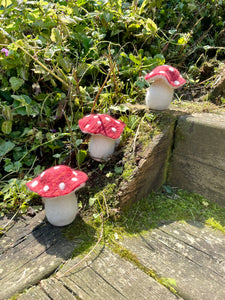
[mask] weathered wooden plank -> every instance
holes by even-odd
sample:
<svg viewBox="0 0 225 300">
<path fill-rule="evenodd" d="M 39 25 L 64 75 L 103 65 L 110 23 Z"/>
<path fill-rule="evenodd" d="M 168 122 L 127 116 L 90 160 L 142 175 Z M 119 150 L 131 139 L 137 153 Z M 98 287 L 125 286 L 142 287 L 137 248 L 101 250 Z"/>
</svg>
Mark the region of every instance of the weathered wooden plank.
<svg viewBox="0 0 225 300">
<path fill-rule="evenodd" d="M 50 300 L 54 298 L 48 297 L 48 296 L 39 286 L 35 286 L 35 287 L 30 288 L 27 292 L 18 297 L 21 300 L 30 300 L 34 299 L 35 300 L 35 299 L 44 300 Z"/>
<path fill-rule="evenodd" d="M 163 183 L 165 179 L 165 174 L 167 166 L 168 155 L 173 141 L 173 134 L 175 123 L 175 118 L 171 118 L 167 128 L 160 134 L 154 137 L 153 140 L 149 141 L 149 146 L 147 147 L 140 160 L 137 167 L 133 170 L 132 174 L 129 179 L 122 181 L 120 185 L 119 190 L 116 196 L 117 199 L 120 203 L 120 208 L 128 208 L 131 204 L 140 200 L 147 196 L 152 190 L 157 190 Z"/>
<path fill-rule="evenodd" d="M 216 202 L 225 208 L 225 202 L 224 198 L 225 190 L 224 180 L 225 172 L 225 163 L 224 159 L 225 145 L 225 114 L 223 113 L 218 114 L 208 113 L 197 113 L 187 116 L 179 116 L 175 134 L 175 146 L 173 151 L 168 180 L 172 186 L 177 186 L 186 190 L 198 193 L 208 199 Z"/>
<path fill-rule="evenodd" d="M 48 276 L 65 260 L 70 257 L 76 245 L 75 240 L 71 241 L 67 240 L 63 234 L 63 228 L 55 227 L 44 221 L 44 213 L 36 215 L 33 219 L 19 219 L 15 224 L 0 240 L 1 249 L 0 262 L 0 284 L 1 288 L 0 295 L 0 299 L 6 299 L 19 292 L 35 284 Z"/>
<path fill-rule="evenodd" d="M 111 300 L 120 299 L 155 299 L 159 300 L 172 299 L 177 299 L 177 297 L 164 287 L 131 263 L 121 258 L 106 247 L 99 250 L 90 256 L 86 262 L 79 265 L 69 273 L 59 279 L 64 286 L 71 290 L 81 299 L 89 300 L 90 299 L 113 299 Z M 58 274 L 59 275 L 67 270 L 79 260 L 76 258 L 63 267 Z"/>
<path fill-rule="evenodd" d="M 212 228 L 205 226 L 201 223 L 196 221 L 193 221 L 189 223 L 178 222 L 172 223 L 171 222 L 170 226 L 164 226 L 159 229 L 173 235 L 178 239 L 182 240 L 186 243 L 191 245 L 197 249 L 219 261 L 225 261 L 225 248 L 224 235 L 221 231 L 217 230 L 212 230 Z"/>
<path fill-rule="evenodd" d="M 201 268 L 205 268 L 208 272 L 208 277 L 214 280 L 217 278 L 225 283 L 225 272 L 224 268 L 220 264 L 221 260 L 216 258 L 216 256 L 207 252 L 209 251 L 204 251 L 201 245 L 202 240 L 198 239 L 194 244 L 193 238 L 189 241 L 184 239 L 185 235 L 185 232 L 179 233 L 184 237 L 180 239 L 180 236 L 176 230 L 173 234 L 169 233 L 166 229 L 168 227 L 164 226 L 166 227 L 159 230 L 155 230 L 152 234 L 154 238 L 155 238 L 166 245 L 170 248 L 179 253 L 185 257 L 201 267 Z"/>
<path fill-rule="evenodd" d="M 64 300 L 62 299 L 68 300 L 72 300 L 77 299 L 75 294 L 71 291 L 70 291 L 66 288 L 65 288 L 63 284 L 53 277 L 53 278 L 48 279 L 46 280 L 42 280 L 40 284 L 40 285 L 42 289 L 46 294 L 50 296 L 51 299 L 58 300 Z"/>
<path fill-rule="evenodd" d="M 183 298 L 200 300 L 225 299 L 225 290 L 224 261 L 213 255 L 213 243 L 209 251 L 205 252 L 206 242 L 204 239 L 199 239 L 195 232 L 199 231 L 199 235 L 204 236 L 204 226 L 194 228 L 195 235 L 186 235 L 187 232 L 191 232 L 192 225 L 183 223 L 182 227 L 177 223 L 173 223 L 162 227 L 161 229 L 156 229 L 144 235 L 140 234 L 137 238 L 125 238 L 122 244 L 135 254 L 143 265 L 155 270 L 160 276 L 174 278 L 177 284 L 176 288 L 178 292 Z M 225 235 L 220 237 L 220 242 L 215 243 L 214 250 L 220 249 L 220 245 L 225 244 Z M 208 228 L 207 231 L 210 231 L 214 233 L 212 229 Z M 203 246 L 200 245 L 202 241 Z"/>
</svg>

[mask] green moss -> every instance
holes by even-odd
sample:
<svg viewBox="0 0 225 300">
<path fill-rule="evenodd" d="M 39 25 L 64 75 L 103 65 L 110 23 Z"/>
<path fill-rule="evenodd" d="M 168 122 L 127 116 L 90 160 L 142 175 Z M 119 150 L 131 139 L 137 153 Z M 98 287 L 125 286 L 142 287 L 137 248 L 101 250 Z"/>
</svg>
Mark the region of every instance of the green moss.
<svg viewBox="0 0 225 300">
<path fill-rule="evenodd" d="M 146 274 L 151 277 L 158 282 L 166 287 L 172 292 L 175 294 L 177 294 L 175 289 L 172 287 L 177 285 L 175 279 L 160 277 L 159 277 L 155 271 L 145 266 L 138 260 L 137 256 L 130 251 L 124 247 L 117 243 L 113 243 L 115 244 L 111 245 L 111 249 L 116 253 L 122 258 L 134 264 L 135 265 Z"/>
<path fill-rule="evenodd" d="M 224 108 L 218 106 L 209 101 L 207 101 L 208 99 L 208 94 L 207 94 L 203 96 L 200 101 L 188 101 L 174 100 L 170 106 L 170 110 L 174 110 L 183 114 L 188 114 L 206 112 L 211 113 L 224 112 Z"/>
<path fill-rule="evenodd" d="M 210 217 L 212 218 L 210 218 L 205 222 L 206 224 L 207 225 L 213 228 L 214 229 L 216 229 L 222 231 L 224 234 L 225 232 L 225 227 L 223 226 L 218 222 L 213 219 L 215 218 Z"/>
<path fill-rule="evenodd" d="M 65 228 L 63 232 L 67 239 L 75 240 L 75 246 L 74 251 L 72 256 L 74 257 L 82 253 L 88 252 L 91 246 L 95 243 L 97 239 L 96 236 L 96 230 L 91 221 L 90 218 L 82 218 L 79 216 L 77 216 L 74 222 Z"/>
<path fill-rule="evenodd" d="M 144 199 L 133 205 L 130 210 L 124 213 L 120 221 L 120 228 L 124 228 L 124 231 L 130 234 L 134 234 L 143 231 L 159 226 L 161 223 L 171 221 L 199 221 L 218 229 L 222 231 L 225 229 L 225 221 L 224 217 L 225 213 L 225 209 L 213 202 L 207 200 L 203 197 L 197 194 L 188 192 L 180 189 L 176 189 L 168 186 L 158 192 L 154 192 Z"/>
<path fill-rule="evenodd" d="M 151 144 L 151 141 L 157 136 L 163 132 L 167 128 L 171 127 L 171 123 L 175 123 L 176 117 L 169 111 L 162 112 L 154 111 L 150 113 L 145 111 L 140 119 L 139 116 L 139 122 L 137 127 L 133 128 L 133 133 L 132 135 L 124 146 L 124 156 L 123 158 L 124 170 L 121 177 L 125 180 L 128 180 L 132 174 L 134 170 L 138 165 L 140 159 L 144 157 L 147 150 Z"/>
</svg>

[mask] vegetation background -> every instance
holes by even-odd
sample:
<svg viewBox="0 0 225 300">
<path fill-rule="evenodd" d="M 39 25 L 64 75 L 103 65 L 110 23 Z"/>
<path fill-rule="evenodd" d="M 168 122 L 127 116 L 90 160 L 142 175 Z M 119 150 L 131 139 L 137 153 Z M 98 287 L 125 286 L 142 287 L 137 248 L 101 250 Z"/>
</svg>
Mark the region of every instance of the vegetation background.
<svg viewBox="0 0 225 300">
<path fill-rule="evenodd" d="M 16 208 L 26 212 L 30 200 L 35 201 L 35 195 L 27 191 L 25 183 L 46 168 L 57 164 L 66 163 L 80 169 L 88 160 L 86 146 L 87 142 L 85 137 L 78 128 L 77 120 L 93 109 L 97 112 L 104 113 L 110 112 L 125 121 L 127 125 L 124 136 L 132 135 L 139 121 L 138 117 L 131 114 L 127 105 L 143 103 L 147 85 L 143 76 L 160 64 L 168 64 L 178 68 L 187 81 L 186 86 L 175 95 L 177 100 L 193 101 L 205 94 L 220 70 L 224 68 L 225 50 L 225 2 L 221 0 L 177 0 L 165 1 L 143 0 L 139 1 L 103 0 L 52 1 L 0 0 L 0 6 L 0 191 L 0 216 Z M 219 98 L 216 105 L 224 105 L 224 98 Z M 117 167 L 116 173 L 121 172 Z M 98 168 L 105 167 L 100 164 Z"/>
</svg>

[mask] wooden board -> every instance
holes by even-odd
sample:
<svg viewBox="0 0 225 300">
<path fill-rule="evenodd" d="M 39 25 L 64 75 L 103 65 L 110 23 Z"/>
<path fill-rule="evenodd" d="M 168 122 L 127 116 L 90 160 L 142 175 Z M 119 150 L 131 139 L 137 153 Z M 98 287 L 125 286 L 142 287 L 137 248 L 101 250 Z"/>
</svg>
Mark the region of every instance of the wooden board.
<svg viewBox="0 0 225 300">
<path fill-rule="evenodd" d="M 100 247 L 86 260 L 80 264 L 70 272 L 61 278 L 54 278 L 43 280 L 37 288 L 41 288 L 49 295 L 51 295 L 51 299 L 81 299 L 85 300 L 94 299 L 103 300 L 105 299 L 110 300 L 129 299 L 174 300 L 178 298 L 164 287 L 143 272 L 131 263 L 121 258 L 106 247 Z M 81 259 L 77 257 L 66 264 L 55 276 L 62 274 L 72 266 L 78 262 Z M 25 300 L 28 295 L 22 295 L 18 300 Z M 67 294 L 69 290 L 71 294 Z"/>
<path fill-rule="evenodd" d="M 217 202 L 220 206 L 225 207 L 225 186 L 224 182 L 225 172 L 225 164 L 224 160 L 225 146 L 225 114 L 223 113 L 218 114 L 210 113 L 195 113 L 191 115 L 179 117 L 175 132 L 175 136 L 174 147 L 169 167 L 169 172 L 167 180 L 172 186 L 176 186 L 188 191 L 197 193 L 212 201 Z"/>
<path fill-rule="evenodd" d="M 171 278 L 175 279 L 177 284 L 176 289 L 181 297 L 185 299 L 208 300 L 220 300 L 225 299 L 225 235 L 221 232 L 208 228 L 197 222 L 191 224 L 174 222 L 170 224 L 165 225 L 145 234 L 140 234 L 135 238 L 125 238 L 122 244 L 138 257 L 142 264 L 156 271 L 159 276 Z"/>
<path fill-rule="evenodd" d="M 88 258 L 80 263 L 80 256 L 68 260 L 77 244 L 76 240 L 68 241 L 63 234 L 63 229 L 52 226 L 44 221 L 44 211 L 31 219 L 26 217 L 17 221 L 11 229 L 0 240 L 0 299 L 5 300 L 19 293 L 23 292 L 17 299 L 24 300 L 33 299 L 44 300 L 79 299 L 84 300 L 99 299 L 129 299 L 174 300 L 178 298 L 165 287 L 146 274 L 134 264 L 122 258 L 107 247 L 98 245 Z M 142 265 L 155 271 L 159 277 L 175 279 L 177 285 L 175 288 L 182 299 L 210 300 L 220 300 L 225 299 L 225 236 L 222 232 L 209 228 L 198 222 L 194 222 L 189 224 L 181 222 L 171 222 L 146 233 L 131 237 L 126 237 L 119 243 L 134 254 Z M 55 275 L 51 276 L 58 266 L 64 262 L 63 266 Z M 79 264 L 63 276 L 64 273 L 77 263 Z"/>
<path fill-rule="evenodd" d="M 65 260 L 69 258 L 73 251 L 76 245 L 75 241 L 67 240 L 63 234 L 63 229 L 55 227 L 44 221 L 44 212 L 40 212 L 34 218 L 24 217 L 18 220 L 14 225 L 0 240 L 0 299 L 6 299 L 12 296 L 16 293 L 21 292 L 26 288 L 38 283 L 41 279 L 45 278 L 54 272 L 57 267 Z"/>
</svg>

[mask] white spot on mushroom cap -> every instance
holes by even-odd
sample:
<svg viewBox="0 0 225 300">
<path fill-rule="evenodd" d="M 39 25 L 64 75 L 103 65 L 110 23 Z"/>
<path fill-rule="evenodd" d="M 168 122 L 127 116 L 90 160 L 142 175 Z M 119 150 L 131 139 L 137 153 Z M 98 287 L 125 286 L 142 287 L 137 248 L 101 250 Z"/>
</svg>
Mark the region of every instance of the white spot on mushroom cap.
<svg viewBox="0 0 225 300">
<path fill-rule="evenodd" d="M 169 69 L 172 73 L 173 71 L 174 73 L 175 69 L 171 67 Z"/>
<path fill-rule="evenodd" d="M 164 71 L 159 71 L 159 73 L 163 74 L 167 73 Z"/>
<path fill-rule="evenodd" d="M 36 187 L 37 186 L 39 182 L 36 180 L 31 183 L 31 187 Z"/>
<path fill-rule="evenodd" d="M 73 181 L 78 181 L 78 178 L 74 177 L 70 179 Z"/>
<path fill-rule="evenodd" d="M 174 81 L 175 86 L 176 85 L 179 85 L 181 83 L 178 81 Z"/>
<path fill-rule="evenodd" d="M 113 127 L 111 129 L 114 133 L 115 131 L 116 133 L 117 129 Z"/>
<path fill-rule="evenodd" d="M 110 121 L 110 118 L 109 117 L 105 117 L 106 120 L 109 121 Z"/>
<path fill-rule="evenodd" d="M 61 167 L 59 166 L 55 166 L 54 169 L 59 169 Z"/>
<path fill-rule="evenodd" d="M 60 190 L 64 190 L 65 188 L 65 183 L 63 182 L 62 181 L 59 185 Z"/>
<path fill-rule="evenodd" d="M 91 125 L 89 124 L 88 124 L 84 127 L 87 128 Z"/>
<path fill-rule="evenodd" d="M 49 186 L 47 185 L 45 185 L 43 189 L 46 193 L 49 189 Z"/>
<path fill-rule="evenodd" d="M 99 125 L 103 123 L 101 121 L 97 121 L 97 125 L 98 123 Z"/>
<path fill-rule="evenodd" d="M 73 173 L 76 177 L 78 175 L 77 172 L 73 171 Z"/>
<path fill-rule="evenodd" d="M 45 171 L 41 173 L 40 177 L 43 177 L 46 172 Z"/>
</svg>

